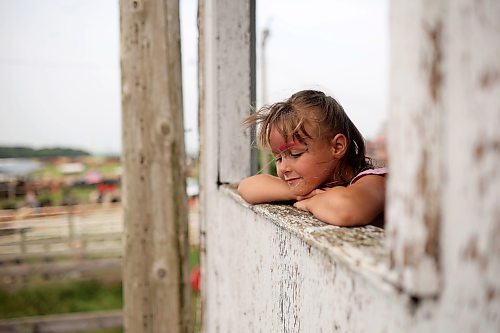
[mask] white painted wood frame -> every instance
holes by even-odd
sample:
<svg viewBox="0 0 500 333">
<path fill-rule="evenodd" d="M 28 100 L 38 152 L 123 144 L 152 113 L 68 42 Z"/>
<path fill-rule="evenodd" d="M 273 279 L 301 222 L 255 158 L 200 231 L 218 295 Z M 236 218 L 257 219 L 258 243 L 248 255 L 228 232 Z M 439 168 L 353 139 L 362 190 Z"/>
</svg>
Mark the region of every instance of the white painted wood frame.
<svg viewBox="0 0 500 333">
<path fill-rule="evenodd" d="M 391 0 L 391 86 L 389 132 L 389 168 L 386 239 L 372 227 L 347 230 L 326 225 L 289 207 L 276 205 L 246 205 L 226 183 L 235 183 L 250 173 L 250 134 L 235 130 L 247 113 L 240 108 L 251 93 L 246 90 L 253 74 L 245 56 L 249 44 L 240 44 L 245 38 L 249 8 L 246 2 L 202 1 L 206 12 L 203 27 L 203 76 L 202 142 L 203 148 L 202 217 L 204 331 L 279 331 L 290 332 L 313 331 L 364 332 L 499 332 L 500 325 L 500 168 L 500 2 L 492 0 L 418 1 Z"/>
<path fill-rule="evenodd" d="M 202 287 L 202 304 L 203 327 L 207 327 L 207 320 L 219 310 L 206 305 L 212 295 L 208 280 L 211 274 L 206 271 L 211 270 L 210 257 L 214 255 L 205 253 L 211 249 L 210 245 L 217 241 L 217 236 L 213 232 L 214 219 L 218 214 L 218 203 L 221 195 L 220 184 L 236 183 L 253 172 L 252 167 L 251 135 L 250 130 L 244 131 L 241 125 L 244 118 L 248 116 L 255 101 L 255 0 L 199 0 L 199 27 L 200 33 L 199 48 L 200 119 L 201 157 L 201 235 L 200 239 L 202 254 Z"/>
<path fill-rule="evenodd" d="M 500 226 L 500 174 L 498 166 L 500 162 L 500 4 L 496 1 L 403 1 L 393 0 L 391 4 L 391 105 L 389 120 L 389 144 L 390 170 L 387 211 L 387 236 L 393 266 L 405 291 L 418 296 L 438 296 L 447 280 L 444 268 L 463 260 L 467 249 L 472 246 L 474 252 L 494 254 L 498 273 L 498 245 Z"/>
</svg>

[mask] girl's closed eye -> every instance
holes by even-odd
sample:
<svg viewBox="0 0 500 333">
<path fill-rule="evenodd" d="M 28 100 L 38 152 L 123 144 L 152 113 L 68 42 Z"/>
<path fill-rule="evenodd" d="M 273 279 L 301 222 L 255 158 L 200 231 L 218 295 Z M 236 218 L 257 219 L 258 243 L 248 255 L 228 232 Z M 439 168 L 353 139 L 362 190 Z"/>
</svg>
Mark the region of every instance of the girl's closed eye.
<svg viewBox="0 0 500 333">
<path fill-rule="evenodd" d="M 290 152 L 290 154 L 289 155 L 293 158 L 297 158 L 301 156 L 304 152 Z"/>
<path fill-rule="evenodd" d="M 285 155 L 286 158 L 288 156 L 294 159 L 296 159 L 300 157 L 304 152 L 290 152 Z M 281 163 L 283 158 L 283 155 L 278 155 L 274 157 L 276 163 Z"/>
</svg>

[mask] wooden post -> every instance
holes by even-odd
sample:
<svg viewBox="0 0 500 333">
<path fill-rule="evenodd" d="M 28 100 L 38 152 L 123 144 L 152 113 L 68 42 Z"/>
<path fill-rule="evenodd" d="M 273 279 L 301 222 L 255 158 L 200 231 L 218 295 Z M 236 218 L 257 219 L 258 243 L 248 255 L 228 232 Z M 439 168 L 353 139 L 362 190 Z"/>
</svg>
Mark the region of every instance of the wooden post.
<svg viewBox="0 0 500 333">
<path fill-rule="evenodd" d="M 20 234 L 20 245 L 21 255 L 23 255 L 27 253 L 26 235 L 26 233 L 28 230 L 28 228 L 22 228 L 19 230 Z"/>
<path fill-rule="evenodd" d="M 125 242 L 124 279 L 124 324 L 126 332 L 190 332 L 190 293 L 189 289 L 187 199 L 185 188 L 185 162 L 182 108 L 179 3 L 175 0 L 141 1 L 122 0 L 120 4 L 121 24 L 121 63 L 122 85 L 123 141 Z"/>
<path fill-rule="evenodd" d="M 444 32 L 442 23 L 443 9 L 443 1 L 430 2 L 418 1 L 410 5 L 400 1 L 393 1 L 391 9 L 391 95 L 391 111 L 389 119 L 389 150 L 391 175 L 388 186 L 388 239 L 391 246 L 391 258 L 393 266 L 399 275 L 404 289 L 415 295 L 434 295 L 439 288 L 438 273 L 438 247 L 442 186 L 441 154 L 443 138 L 441 129 L 443 110 L 442 78 L 443 62 L 443 42 Z"/>
<path fill-rule="evenodd" d="M 15 200 L 16 196 L 16 191 L 17 181 L 15 178 L 11 178 L 9 181 L 8 186 L 8 199 L 11 200 Z"/>
<path fill-rule="evenodd" d="M 500 42 L 500 8 L 495 1 L 476 2 L 471 0 L 447 1 L 416 1 L 392 0 L 391 5 L 391 108 L 389 120 L 389 140 L 390 174 L 388 185 L 387 233 L 393 267 L 398 274 L 403 289 L 416 297 L 436 296 L 443 290 L 443 283 L 458 285 L 467 279 L 456 279 L 456 274 L 467 268 L 467 261 L 477 260 L 482 262 L 499 253 L 497 242 L 500 237 L 500 223 L 498 205 L 500 189 L 499 155 L 500 137 L 498 127 L 500 123 Z M 453 275 L 448 272 L 453 267 L 461 267 Z M 457 287 L 462 294 L 470 285 Z M 498 277 L 492 285 L 500 286 Z"/>
<path fill-rule="evenodd" d="M 76 255 L 75 240 L 74 222 L 74 218 L 73 214 L 74 208 L 72 204 L 71 203 L 66 207 L 68 207 L 67 212 L 67 217 L 68 237 L 68 250 Z"/>
<path fill-rule="evenodd" d="M 251 156 L 249 147 L 251 142 L 250 131 L 243 131 L 242 120 L 250 114 L 251 107 L 255 102 L 255 38 L 254 15 L 255 1 L 207 0 L 204 6 L 204 56 L 204 80 L 202 88 L 205 99 L 203 106 L 203 116 L 200 122 L 200 136 L 203 142 L 201 157 L 205 163 L 204 172 L 213 187 L 225 183 L 238 183 L 242 178 L 251 174 Z"/>
<path fill-rule="evenodd" d="M 210 317 L 215 318 L 218 309 L 207 306 L 211 291 L 214 286 L 211 281 L 215 273 L 210 268 L 217 254 L 212 250 L 218 241 L 217 228 L 218 224 L 217 215 L 221 209 L 218 205 L 220 195 L 219 184 L 236 183 L 256 170 L 256 151 L 249 150 L 252 139 L 250 131 L 243 131 L 241 124 L 244 118 L 248 116 L 255 101 L 255 0 L 200 0 L 199 19 L 200 34 L 199 45 L 200 128 L 201 148 L 200 152 L 201 168 L 201 189 L 200 202 L 201 232 L 200 236 L 202 269 L 202 325 L 206 328 Z"/>
</svg>

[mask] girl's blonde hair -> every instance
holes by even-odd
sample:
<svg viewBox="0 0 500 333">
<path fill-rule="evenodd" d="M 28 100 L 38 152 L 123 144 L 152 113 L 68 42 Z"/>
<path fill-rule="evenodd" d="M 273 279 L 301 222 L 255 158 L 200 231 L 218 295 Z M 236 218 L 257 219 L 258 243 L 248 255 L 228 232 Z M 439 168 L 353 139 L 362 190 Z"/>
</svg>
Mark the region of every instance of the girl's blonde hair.
<svg viewBox="0 0 500 333">
<path fill-rule="evenodd" d="M 266 149 L 270 148 L 269 139 L 271 128 L 276 129 L 285 140 L 293 139 L 302 142 L 306 139 L 317 138 L 328 141 L 338 134 L 344 134 L 347 139 L 347 148 L 346 152 L 339 162 L 334 176 L 336 180 L 347 183 L 350 181 L 347 170 L 351 169 L 354 175 L 364 170 L 373 168 L 371 160 L 365 156 L 366 152 L 364 139 L 359 131 L 349 118 L 340 104 L 332 97 L 325 95 L 322 91 L 304 90 L 296 93 L 286 100 L 269 105 L 263 107 L 244 120 L 244 125 L 249 126 L 259 124 L 260 126 L 257 138 L 258 145 Z M 308 127 L 315 129 L 318 133 L 311 133 L 306 128 L 306 124 L 313 125 Z"/>
</svg>

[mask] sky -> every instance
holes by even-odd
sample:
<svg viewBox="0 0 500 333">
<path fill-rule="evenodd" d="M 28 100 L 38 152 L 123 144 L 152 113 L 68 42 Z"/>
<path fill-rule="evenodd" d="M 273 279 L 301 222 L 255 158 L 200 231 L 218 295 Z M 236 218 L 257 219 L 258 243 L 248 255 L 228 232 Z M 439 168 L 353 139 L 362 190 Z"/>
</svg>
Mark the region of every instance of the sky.
<svg viewBox="0 0 500 333">
<path fill-rule="evenodd" d="M 36 148 L 59 146 L 84 149 L 97 154 L 119 153 L 121 149 L 121 119 L 119 41 L 119 0 L 0 0 L 0 145 L 24 145 Z M 309 88 L 322 90 L 338 99 L 365 137 L 372 138 L 377 135 L 387 114 L 388 62 L 388 0 L 257 0 L 257 105 L 283 100 L 296 91 Z M 197 109 L 197 0 L 180 0 L 181 29 L 183 68 L 184 118 L 187 151 L 193 155 L 198 150 Z M 266 92 L 264 101 L 261 60 L 264 55 L 266 60 Z M 260 50 L 263 29 L 269 29 L 270 34 L 266 41 L 265 56 Z"/>
</svg>

